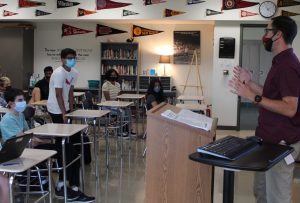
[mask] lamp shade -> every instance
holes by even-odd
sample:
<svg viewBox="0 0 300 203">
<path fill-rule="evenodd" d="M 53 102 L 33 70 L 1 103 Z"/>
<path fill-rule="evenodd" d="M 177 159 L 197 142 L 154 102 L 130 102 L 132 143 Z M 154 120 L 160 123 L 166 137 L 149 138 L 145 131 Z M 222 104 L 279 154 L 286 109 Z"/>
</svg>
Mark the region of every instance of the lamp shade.
<svg viewBox="0 0 300 203">
<path fill-rule="evenodd" d="M 170 56 L 166 55 L 160 55 L 159 63 L 166 64 L 170 63 Z"/>
</svg>

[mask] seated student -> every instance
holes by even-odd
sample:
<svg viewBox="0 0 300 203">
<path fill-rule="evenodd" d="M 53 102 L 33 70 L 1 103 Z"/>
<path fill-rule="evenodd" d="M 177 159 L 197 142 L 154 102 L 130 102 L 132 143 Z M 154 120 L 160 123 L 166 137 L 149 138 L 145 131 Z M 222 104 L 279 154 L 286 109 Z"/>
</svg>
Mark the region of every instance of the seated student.
<svg viewBox="0 0 300 203">
<path fill-rule="evenodd" d="M 121 91 L 121 87 L 119 82 L 117 82 L 119 77 L 119 75 L 116 70 L 112 69 L 109 69 L 105 74 L 106 81 L 102 86 L 102 99 L 100 100 L 104 101 L 117 100 L 117 96 L 120 95 Z"/>
<path fill-rule="evenodd" d="M 26 102 L 24 99 L 23 91 L 18 89 L 13 89 L 13 88 L 5 92 L 5 98 L 8 104 L 9 112 L 5 114 L 0 123 L 0 127 L 3 141 L 4 142 L 8 139 L 21 134 L 25 131 L 29 129 L 28 125 L 25 119 L 23 112 L 26 107 Z M 79 191 L 79 179 L 80 161 L 78 160 L 71 165 L 71 166 L 67 168 L 67 178 L 72 189 L 67 188 L 68 192 L 68 200 L 76 202 L 93 202 L 95 198 L 86 196 L 86 195 Z M 31 140 L 35 148 L 44 149 L 54 150 L 58 152 L 55 157 L 61 165 L 62 160 L 61 153 L 61 143 L 50 144 L 46 144 L 41 140 L 35 137 Z M 66 155 L 67 163 L 71 162 L 78 155 L 72 144 L 66 144 Z M 57 184 L 55 191 L 57 198 L 64 198 L 63 179 L 61 172 L 59 175 L 59 181 Z"/>
<path fill-rule="evenodd" d="M 50 66 L 48 66 L 44 68 L 44 78 L 40 80 L 36 83 L 35 87 L 32 92 L 32 96 L 29 102 L 29 104 L 31 104 L 38 101 L 42 100 L 46 100 L 48 99 L 49 91 L 49 84 L 50 78 L 53 72 L 53 68 Z"/>
<path fill-rule="evenodd" d="M 152 108 L 160 103 L 165 101 L 166 100 L 164 96 L 163 89 L 161 83 L 162 82 L 158 79 L 152 79 L 150 83 L 147 91 L 146 98 L 146 105 L 148 110 Z"/>
<path fill-rule="evenodd" d="M 1 77 L 0 80 L 0 106 L 2 107 L 6 107 L 7 104 L 4 97 L 4 93 L 7 87 L 10 87 L 10 79 L 7 77 Z"/>
</svg>

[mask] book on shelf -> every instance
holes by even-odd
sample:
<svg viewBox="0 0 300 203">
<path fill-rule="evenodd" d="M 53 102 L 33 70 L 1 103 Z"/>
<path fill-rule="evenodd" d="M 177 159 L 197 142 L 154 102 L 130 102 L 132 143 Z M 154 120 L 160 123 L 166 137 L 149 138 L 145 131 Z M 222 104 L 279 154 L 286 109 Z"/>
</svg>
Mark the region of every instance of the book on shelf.
<svg viewBox="0 0 300 203">
<path fill-rule="evenodd" d="M 177 121 L 188 125 L 208 131 L 210 131 L 212 126 L 213 120 L 213 119 L 204 115 L 190 111 L 191 110 L 181 109 L 179 113 L 176 113 L 168 109 L 162 113 L 161 112 L 161 116 L 165 117 L 169 119 Z"/>
<path fill-rule="evenodd" d="M 105 59 L 117 59 L 115 60 L 128 59 L 137 60 L 137 50 L 131 49 L 123 49 L 119 48 L 121 49 L 104 49 L 102 52 L 102 58 Z"/>
<path fill-rule="evenodd" d="M 136 66 L 132 65 L 110 65 L 102 64 L 101 66 L 102 72 L 103 74 L 107 72 L 107 71 L 111 69 L 115 69 L 120 75 L 137 75 L 137 70 Z"/>
</svg>

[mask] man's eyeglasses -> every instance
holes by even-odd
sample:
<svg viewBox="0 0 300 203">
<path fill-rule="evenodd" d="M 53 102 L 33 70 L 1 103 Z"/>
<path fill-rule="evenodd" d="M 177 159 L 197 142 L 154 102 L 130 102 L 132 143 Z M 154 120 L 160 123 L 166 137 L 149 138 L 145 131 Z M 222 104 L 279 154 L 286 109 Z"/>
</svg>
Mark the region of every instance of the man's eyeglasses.
<svg viewBox="0 0 300 203">
<path fill-rule="evenodd" d="M 273 28 L 271 29 L 267 28 L 265 29 L 264 30 L 266 35 L 269 31 L 273 31 L 277 30 Z"/>
</svg>

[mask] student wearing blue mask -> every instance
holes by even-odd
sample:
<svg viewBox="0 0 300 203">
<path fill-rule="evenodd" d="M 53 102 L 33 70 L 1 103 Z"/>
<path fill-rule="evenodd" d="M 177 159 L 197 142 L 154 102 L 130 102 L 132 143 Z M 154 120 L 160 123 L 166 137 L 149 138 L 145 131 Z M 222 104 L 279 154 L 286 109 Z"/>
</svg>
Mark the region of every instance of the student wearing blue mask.
<svg viewBox="0 0 300 203">
<path fill-rule="evenodd" d="M 160 80 L 158 79 L 152 79 L 150 83 L 147 92 L 146 97 L 146 101 L 147 109 L 150 109 L 162 102 L 164 102 L 166 100 L 164 96 L 162 85 Z"/>
</svg>

